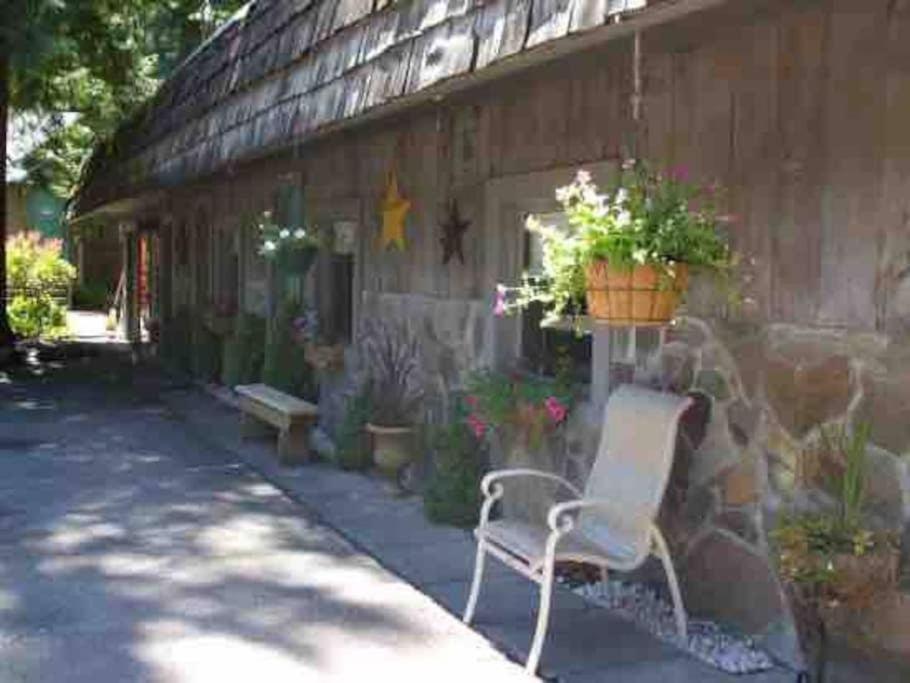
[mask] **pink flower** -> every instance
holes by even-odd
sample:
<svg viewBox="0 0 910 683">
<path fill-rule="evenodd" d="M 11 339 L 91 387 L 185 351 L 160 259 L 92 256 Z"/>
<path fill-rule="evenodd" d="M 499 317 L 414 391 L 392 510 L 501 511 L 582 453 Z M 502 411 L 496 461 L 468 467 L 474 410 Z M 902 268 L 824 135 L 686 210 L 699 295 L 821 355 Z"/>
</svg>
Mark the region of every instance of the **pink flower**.
<svg viewBox="0 0 910 683">
<path fill-rule="evenodd" d="M 486 423 L 476 415 L 472 413 L 468 417 L 466 421 L 469 428 L 478 440 L 483 438 L 487 429 Z"/>
<path fill-rule="evenodd" d="M 555 424 L 559 424 L 566 418 L 568 411 L 567 407 L 554 396 L 550 396 L 545 400 L 544 404 L 548 414 Z"/>
<path fill-rule="evenodd" d="M 470 408 L 475 409 L 479 406 L 479 401 L 477 397 L 473 395 L 467 395 L 464 399 L 465 404 L 469 406 Z"/>
<path fill-rule="evenodd" d="M 684 165 L 677 165 L 670 169 L 669 174 L 672 180 L 683 183 L 688 182 L 690 175 L 688 167 Z"/>
<path fill-rule="evenodd" d="M 493 309 L 493 312 L 496 317 L 503 317 L 506 312 L 506 288 L 502 285 L 497 285 L 496 290 L 495 301 Z"/>
</svg>

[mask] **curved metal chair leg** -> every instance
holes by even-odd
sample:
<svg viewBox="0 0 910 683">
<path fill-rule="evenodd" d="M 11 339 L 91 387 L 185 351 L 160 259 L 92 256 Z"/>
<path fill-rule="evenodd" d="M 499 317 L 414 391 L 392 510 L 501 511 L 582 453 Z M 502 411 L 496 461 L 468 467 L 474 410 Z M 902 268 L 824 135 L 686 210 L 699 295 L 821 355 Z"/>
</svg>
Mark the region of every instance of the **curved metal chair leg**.
<svg viewBox="0 0 910 683">
<path fill-rule="evenodd" d="M 673 603 L 678 634 L 682 641 L 687 640 L 687 618 L 683 603 L 676 573 L 672 563 L 666 543 L 662 535 L 658 529 L 654 526 L 652 533 L 658 552 L 661 561 L 667 577 Z"/>
<path fill-rule="evenodd" d="M 548 541 L 542 578 L 540 584 L 540 599 L 537 623 L 531 647 L 525 667 L 526 671 L 533 675 L 537 670 L 543 647 L 548 626 L 553 584 L 555 559 L 555 546 L 560 534 L 556 533 L 551 535 Z"/>
<path fill-rule="evenodd" d="M 483 575 L 486 550 L 486 542 L 482 539 L 478 540 L 474 574 L 467 604 L 462 619 L 463 623 L 468 624 L 472 621 L 478 600 Z"/>
</svg>

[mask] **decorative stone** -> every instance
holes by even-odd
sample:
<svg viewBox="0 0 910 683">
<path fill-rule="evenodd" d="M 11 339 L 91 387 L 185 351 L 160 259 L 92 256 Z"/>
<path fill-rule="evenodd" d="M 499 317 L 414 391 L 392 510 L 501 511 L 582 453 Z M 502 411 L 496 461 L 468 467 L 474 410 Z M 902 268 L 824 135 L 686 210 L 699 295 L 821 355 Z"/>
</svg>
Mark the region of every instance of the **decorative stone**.
<svg viewBox="0 0 910 683">
<path fill-rule="evenodd" d="M 694 362 L 693 357 L 686 345 L 675 342 L 664 346 L 657 360 L 657 383 L 660 389 L 676 393 L 684 393 L 691 387 L 694 375 Z"/>
<path fill-rule="evenodd" d="M 734 533 L 740 538 L 753 545 L 759 542 L 759 532 L 757 523 L 755 510 L 751 506 L 746 508 L 737 510 L 726 510 L 717 517 L 716 523 L 720 526 Z"/>
<path fill-rule="evenodd" d="M 712 369 L 701 371 L 698 375 L 696 387 L 708 394 L 718 401 L 725 401 L 730 398 L 731 394 L 727 381 L 723 374 L 716 370 Z"/>
<path fill-rule="evenodd" d="M 871 440 L 876 444 L 895 453 L 902 454 L 910 454 L 910 373 L 896 376 L 884 376 L 865 372 L 863 379 L 863 399 L 854 420 L 869 422 L 871 429 Z"/>
<path fill-rule="evenodd" d="M 708 336 L 702 328 L 705 323 L 697 323 L 691 318 L 680 318 L 672 325 L 667 329 L 666 340 L 669 343 L 678 342 L 684 344 L 690 348 L 694 349 L 703 345 Z"/>
<path fill-rule="evenodd" d="M 728 423 L 735 442 L 740 446 L 745 447 L 751 441 L 757 427 L 760 415 L 760 411 L 756 407 L 751 407 L 744 401 L 738 400 L 729 405 L 727 412 Z"/>
<path fill-rule="evenodd" d="M 771 625 L 787 619 L 789 615 L 781 587 L 768 560 L 747 543 L 728 531 L 715 530 L 693 546 L 685 559 L 683 571 L 687 607 L 693 615 L 704 615 L 735 626 L 748 634 L 757 635 L 762 633 Z"/>
<path fill-rule="evenodd" d="M 794 436 L 802 438 L 814 427 L 844 414 L 849 405 L 852 393 L 850 365 L 847 356 L 832 356 L 814 364 L 798 363 L 794 365 L 780 357 L 768 358 L 765 377 L 765 388 L 768 399 L 780 423 Z"/>
<path fill-rule="evenodd" d="M 742 456 L 740 450 L 733 441 L 728 429 L 726 419 L 722 413 L 714 416 L 709 423 L 705 438 L 694 456 L 690 482 L 695 485 L 699 485 L 715 478 L 721 472 L 739 462 Z"/>
<path fill-rule="evenodd" d="M 765 339 L 758 329 L 750 325 L 744 325 L 741 330 L 737 327 L 731 328 L 723 328 L 722 336 L 726 343 L 726 350 L 734 360 L 742 385 L 747 397 L 751 398 L 755 396 L 765 371 Z"/>
<path fill-rule="evenodd" d="M 719 479 L 719 486 L 723 502 L 727 506 L 741 506 L 757 502 L 760 497 L 760 488 L 756 464 L 753 460 L 748 459 L 725 471 Z"/>
<path fill-rule="evenodd" d="M 901 532 L 905 522 L 904 509 L 906 492 L 902 490 L 902 464 L 893 454 L 870 445 L 867 449 L 866 493 L 865 511 L 891 530 Z"/>
</svg>

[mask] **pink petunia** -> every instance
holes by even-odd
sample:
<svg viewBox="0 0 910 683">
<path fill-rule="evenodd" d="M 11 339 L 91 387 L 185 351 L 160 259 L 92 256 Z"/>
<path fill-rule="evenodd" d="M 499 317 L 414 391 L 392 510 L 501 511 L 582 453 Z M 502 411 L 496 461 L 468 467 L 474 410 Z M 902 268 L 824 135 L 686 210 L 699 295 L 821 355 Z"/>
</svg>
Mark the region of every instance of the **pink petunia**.
<svg viewBox="0 0 910 683">
<path fill-rule="evenodd" d="M 493 310 L 493 314 L 497 317 L 503 317 L 506 312 L 506 291 L 505 287 L 501 285 L 497 285 L 494 305 Z"/>
<path fill-rule="evenodd" d="M 464 397 L 464 401 L 470 408 L 475 409 L 478 407 L 479 403 L 477 396 L 472 395 L 468 395 Z"/>
<path fill-rule="evenodd" d="M 487 427 L 486 423 L 480 418 L 474 414 L 470 414 L 467 419 L 467 425 L 477 439 L 482 439 L 486 433 Z"/>
<path fill-rule="evenodd" d="M 568 411 L 567 407 L 554 396 L 550 396 L 545 400 L 544 404 L 548 414 L 555 424 L 559 424 L 564 421 L 567 415 Z"/>
</svg>

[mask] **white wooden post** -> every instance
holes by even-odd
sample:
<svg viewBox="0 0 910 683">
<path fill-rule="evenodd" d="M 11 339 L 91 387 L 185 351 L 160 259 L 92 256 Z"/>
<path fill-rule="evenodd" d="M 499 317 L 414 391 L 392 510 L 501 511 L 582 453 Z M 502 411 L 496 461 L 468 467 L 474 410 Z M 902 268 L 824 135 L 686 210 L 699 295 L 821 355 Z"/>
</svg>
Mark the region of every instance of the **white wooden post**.
<svg viewBox="0 0 910 683">
<path fill-rule="evenodd" d="M 609 325 L 597 322 L 592 322 L 592 366 L 591 389 L 591 401 L 598 411 L 605 406 L 610 393 L 611 351 L 611 329 Z"/>
</svg>

